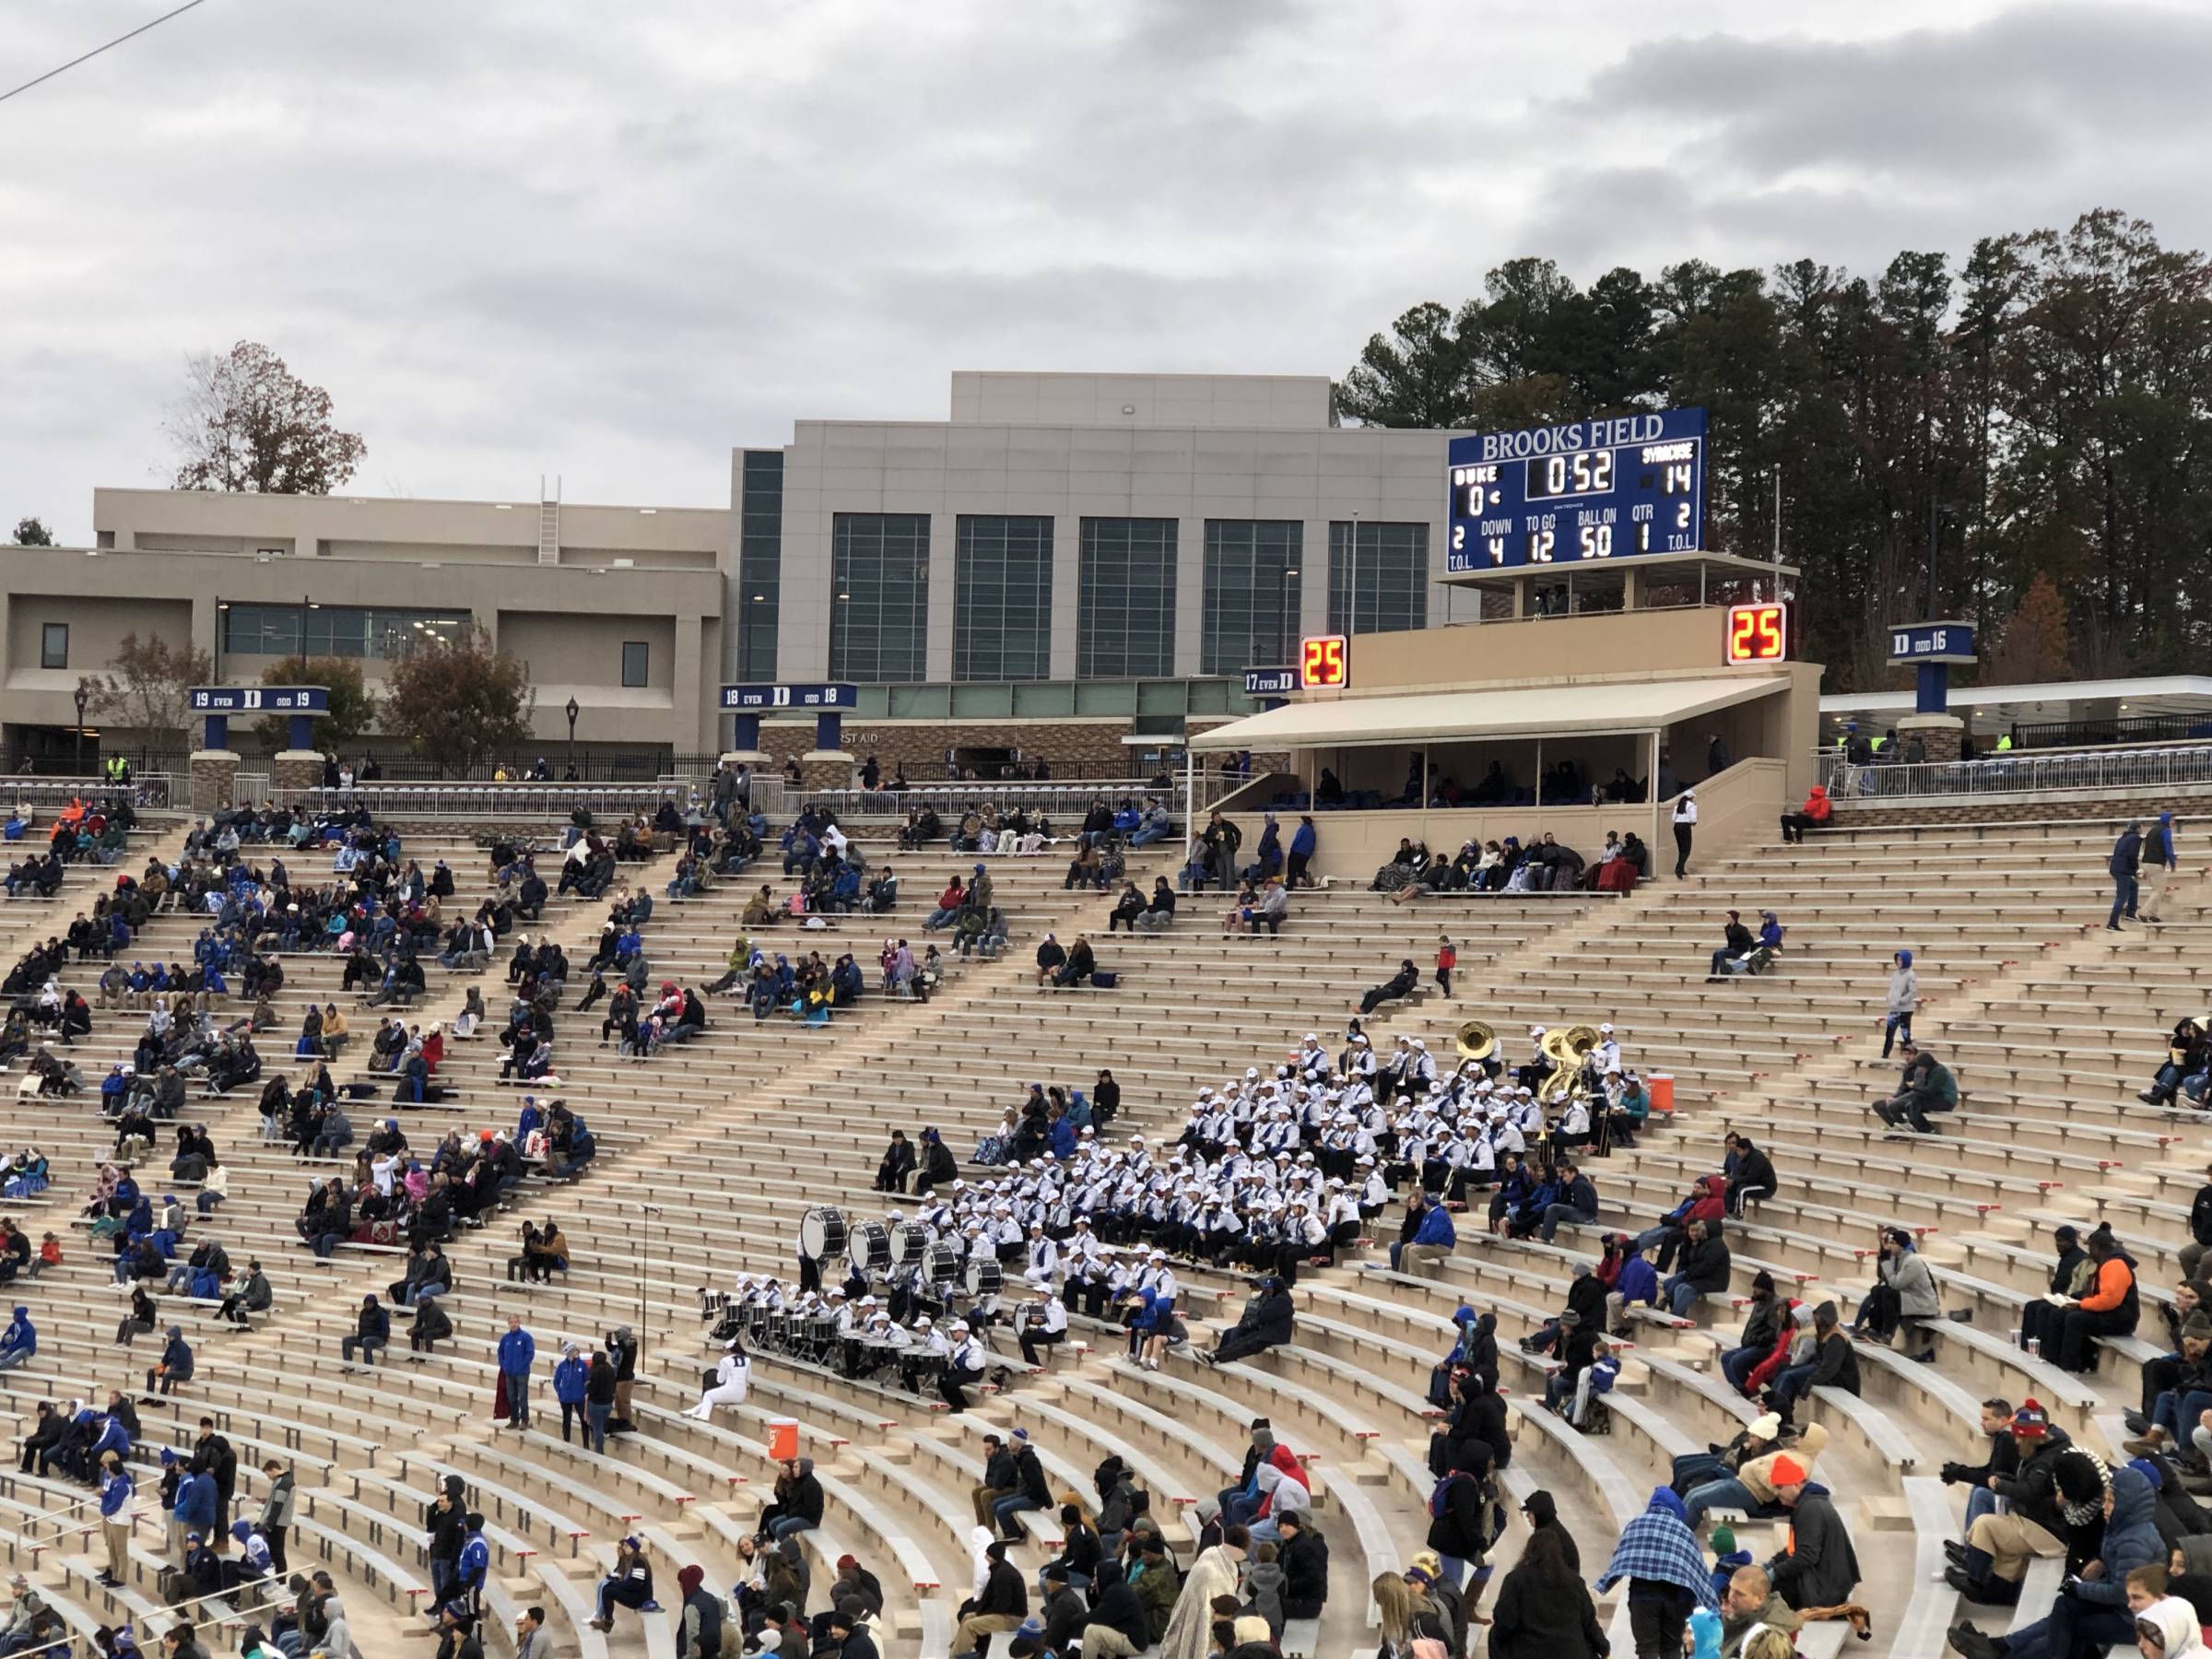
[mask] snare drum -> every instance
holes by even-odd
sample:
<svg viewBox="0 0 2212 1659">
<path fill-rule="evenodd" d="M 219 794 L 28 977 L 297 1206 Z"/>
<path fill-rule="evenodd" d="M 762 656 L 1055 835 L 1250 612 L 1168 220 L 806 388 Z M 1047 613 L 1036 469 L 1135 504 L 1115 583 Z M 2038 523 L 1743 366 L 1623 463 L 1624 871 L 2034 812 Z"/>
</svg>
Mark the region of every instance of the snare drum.
<svg viewBox="0 0 2212 1659">
<path fill-rule="evenodd" d="M 986 1255 L 978 1255 L 970 1261 L 967 1267 L 966 1282 L 970 1297 L 980 1299 L 996 1295 L 1002 1288 L 1003 1277 L 1000 1265 L 995 1259 Z"/>
<path fill-rule="evenodd" d="M 901 1221 L 891 1225 L 889 1229 L 892 1265 L 899 1270 L 909 1269 L 921 1265 L 929 1242 L 927 1230 L 912 1223 Z"/>
<path fill-rule="evenodd" d="M 892 1264 L 892 1242 L 889 1231 L 882 1223 L 865 1220 L 853 1228 L 848 1246 L 848 1258 L 854 1271 L 870 1276 L 881 1276 L 888 1273 Z"/>
<path fill-rule="evenodd" d="M 958 1251 L 949 1243 L 938 1242 L 926 1247 L 925 1270 L 927 1279 L 932 1285 L 940 1287 L 952 1284 L 959 1276 L 959 1258 Z"/>
<path fill-rule="evenodd" d="M 831 1206 L 813 1206 L 802 1218 L 799 1239 L 801 1253 L 807 1259 L 818 1262 L 844 1253 L 847 1238 L 847 1225 L 842 1211 Z"/>
</svg>

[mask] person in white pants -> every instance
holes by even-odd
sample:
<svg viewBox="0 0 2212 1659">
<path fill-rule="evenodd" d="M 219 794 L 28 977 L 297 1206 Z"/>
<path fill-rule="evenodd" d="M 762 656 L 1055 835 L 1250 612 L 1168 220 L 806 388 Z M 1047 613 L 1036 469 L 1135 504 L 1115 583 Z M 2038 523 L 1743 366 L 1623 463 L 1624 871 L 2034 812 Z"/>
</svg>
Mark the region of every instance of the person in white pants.
<svg viewBox="0 0 2212 1659">
<path fill-rule="evenodd" d="M 726 1351 L 716 1365 L 714 1384 L 705 1390 L 700 1400 L 688 1414 L 700 1420 L 710 1420 L 717 1405 L 741 1405 L 747 1396 L 749 1386 L 749 1359 L 743 1350 L 738 1337 L 732 1337 L 726 1346 Z"/>
</svg>

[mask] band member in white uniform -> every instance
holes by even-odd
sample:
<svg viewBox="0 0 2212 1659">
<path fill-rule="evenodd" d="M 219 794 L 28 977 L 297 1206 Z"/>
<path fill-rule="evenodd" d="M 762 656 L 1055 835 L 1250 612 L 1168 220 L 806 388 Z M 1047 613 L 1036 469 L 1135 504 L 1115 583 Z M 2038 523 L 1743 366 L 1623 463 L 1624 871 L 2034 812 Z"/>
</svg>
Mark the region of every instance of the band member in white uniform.
<svg viewBox="0 0 2212 1659">
<path fill-rule="evenodd" d="M 749 1361 L 739 1338 L 734 1337 L 727 1342 L 724 1354 L 716 1364 L 714 1383 L 705 1390 L 700 1400 L 688 1414 L 702 1421 L 711 1419 L 717 1406 L 736 1406 L 746 1401 L 749 1389 Z"/>
</svg>

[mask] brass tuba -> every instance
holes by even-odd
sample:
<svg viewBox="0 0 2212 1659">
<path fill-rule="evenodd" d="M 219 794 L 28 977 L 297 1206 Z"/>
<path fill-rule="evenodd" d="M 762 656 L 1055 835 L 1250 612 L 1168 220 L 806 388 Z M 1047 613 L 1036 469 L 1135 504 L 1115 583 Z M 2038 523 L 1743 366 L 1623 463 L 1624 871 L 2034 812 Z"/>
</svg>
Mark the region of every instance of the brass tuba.
<svg viewBox="0 0 2212 1659">
<path fill-rule="evenodd" d="M 1455 1051 L 1464 1059 L 1486 1061 L 1497 1052 L 1498 1041 L 1495 1030 L 1489 1024 L 1477 1019 L 1468 1019 L 1458 1028 L 1455 1034 Z"/>
<path fill-rule="evenodd" d="M 1544 1079 L 1536 1093 L 1539 1103 L 1547 1107 L 1562 1103 L 1580 1088 L 1584 1061 L 1600 1041 L 1600 1035 L 1594 1027 L 1580 1024 L 1561 1030 L 1548 1030 L 1538 1045 L 1543 1054 L 1555 1067 Z"/>
</svg>

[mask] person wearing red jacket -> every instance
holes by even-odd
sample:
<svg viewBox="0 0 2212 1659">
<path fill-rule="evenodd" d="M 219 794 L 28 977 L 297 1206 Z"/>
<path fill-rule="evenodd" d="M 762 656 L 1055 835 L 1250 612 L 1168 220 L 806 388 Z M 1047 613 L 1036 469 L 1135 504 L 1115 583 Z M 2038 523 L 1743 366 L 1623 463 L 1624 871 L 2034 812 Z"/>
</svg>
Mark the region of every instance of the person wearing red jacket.
<svg viewBox="0 0 2212 1659">
<path fill-rule="evenodd" d="M 1686 1240 L 1688 1226 L 1693 1221 L 1711 1221 L 1722 1218 L 1725 1211 L 1726 1177 L 1717 1173 L 1698 1177 L 1688 1196 L 1655 1226 L 1636 1237 L 1628 1253 L 1635 1253 L 1657 1246 L 1659 1253 L 1655 1265 L 1663 1277 L 1671 1270 L 1674 1257 Z"/>
<path fill-rule="evenodd" d="M 1757 1398 L 1786 1365 L 1793 1340 L 1798 1329 L 1797 1313 L 1802 1304 L 1797 1300 L 1776 1296 L 1780 1311 L 1772 1347 L 1750 1369 L 1741 1390 L 1749 1397 Z"/>
<path fill-rule="evenodd" d="M 1807 796 L 1798 811 L 1781 815 L 1780 821 L 1784 842 L 1803 842 L 1806 829 L 1819 830 L 1827 827 L 1832 818 L 1832 803 L 1824 785 L 1817 783 L 1811 786 Z"/>
</svg>

